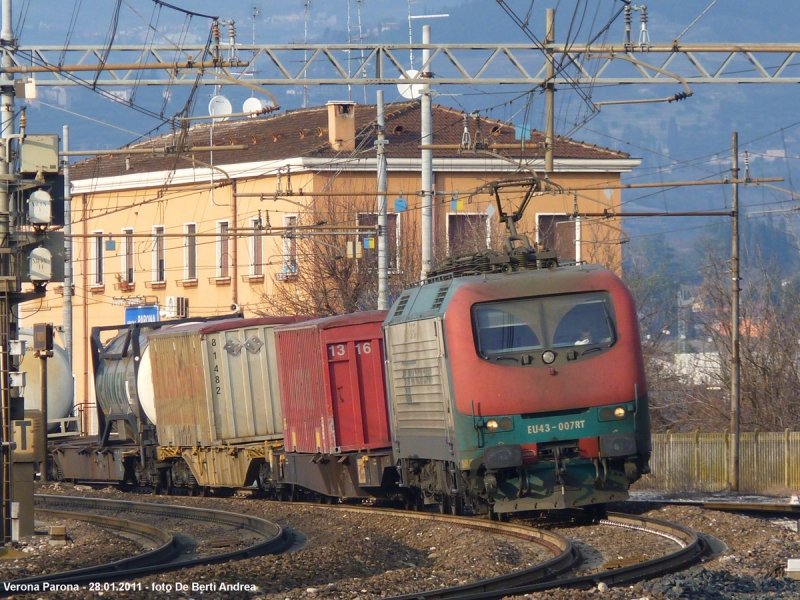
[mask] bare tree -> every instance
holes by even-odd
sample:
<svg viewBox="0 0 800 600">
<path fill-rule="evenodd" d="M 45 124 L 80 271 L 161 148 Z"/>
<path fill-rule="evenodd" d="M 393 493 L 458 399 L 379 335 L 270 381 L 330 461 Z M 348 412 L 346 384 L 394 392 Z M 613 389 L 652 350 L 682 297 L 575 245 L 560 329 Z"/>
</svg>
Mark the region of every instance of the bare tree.
<svg viewBox="0 0 800 600">
<path fill-rule="evenodd" d="M 800 289 L 795 281 L 782 280 L 778 266 L 756 254 L 752 259 L 755 264 L 747 270 L 742 287 L 740 310 L 740 357 L 741 423 L 744 430 L 780 430 L 800 427 Z M 702 297 L 704 308 L 700 322 L 703 333 L 709 339 L 720 356 L 719 387 L 724 390 L 730 389 L 731 366 L 731 307 L 730 274 L 726 263 L 711 259 L 711 268 L 702 285 Z M 708 411 L 727 414 L 724 399 L 719 410 L 713 411 L 715 398 L 700 394 L 700 398 Z"/>
<path fill-rule="evenodd" d="M 337 235 L 336 231 L 343 232 L 352 231 L 355 226 L 371 226 L 377 223 L 375 200 L 355 195 L 350 197 L 317 197 L 309 204 L 309 209 L 298 216 L 297 229 L 287 232 L 284 243 L 284 268 L 274 285 L 272 294 L 263 294 L 260 309 L 262 314 L 281 315 L 288 314 L 328 316 L 374 309 L 377 305 L 377 238 L 375 233 L 368 232 L 358 235 Z M 402 214 L 392 214 L 389 220 L 389 282 L 390 300 L 419 276 L 419 236 L 414 223 Z M 304 228 L 322 223 L 335 229 L 330 235 L 309 235 L 304 233 Z"/>
</svg>

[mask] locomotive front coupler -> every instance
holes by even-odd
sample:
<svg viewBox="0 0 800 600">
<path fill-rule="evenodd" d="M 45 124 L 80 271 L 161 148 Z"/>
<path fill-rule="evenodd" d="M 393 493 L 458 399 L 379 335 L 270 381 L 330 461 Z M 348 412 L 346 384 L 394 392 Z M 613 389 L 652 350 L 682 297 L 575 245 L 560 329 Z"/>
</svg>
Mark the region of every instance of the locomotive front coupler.
<svg viewBox="0 0 800 600">
<path fill-rule="evenodd" d="M 519 488 L 517 493 L 517 497 L 521 498 L 527 495 L 530 491 L 530 486 L 529 475 L 527 467 L 519 467 L 518 472 Z"/>
<path fill-rule="evenodd" d="M 564 476 L 566 472 L 566 467 L 561 458 L 560 453 L 560 449 L 557 445 L 554 449 L 553 458 L 554 456 L 554 465 L 557 482 L 561 487 L 562 496 L 566 495 L 565 494 L 565 483 Z"/>
</svg>

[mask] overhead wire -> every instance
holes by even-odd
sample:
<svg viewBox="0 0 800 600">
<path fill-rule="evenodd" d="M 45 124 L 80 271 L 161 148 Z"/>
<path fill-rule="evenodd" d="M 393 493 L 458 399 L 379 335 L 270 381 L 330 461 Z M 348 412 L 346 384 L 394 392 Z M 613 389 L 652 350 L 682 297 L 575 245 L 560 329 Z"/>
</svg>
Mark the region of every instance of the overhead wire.
<svg viewBox="0 0 800 600">
<path fill-rule="evenodd" d="M 119 20 L 119 16 L 122 0 L 116 0 L 114 9 L 106 38 L 105 49 L 100 59 L 96 73 L 91 85 L 92 85 L 93 89 L 96 85 L 110 54 L 116 36 Z"/>
<path fill-rule="evenodd" d="M 78 15 L 82 4 L 82 0 L 73 0 L 73 11 L 67 28 L 67 32 L 63 46 L 57 65 L 62 68 L 68 50 L 70 45 L 72 36 L 74 33 Z"/>
</svg>

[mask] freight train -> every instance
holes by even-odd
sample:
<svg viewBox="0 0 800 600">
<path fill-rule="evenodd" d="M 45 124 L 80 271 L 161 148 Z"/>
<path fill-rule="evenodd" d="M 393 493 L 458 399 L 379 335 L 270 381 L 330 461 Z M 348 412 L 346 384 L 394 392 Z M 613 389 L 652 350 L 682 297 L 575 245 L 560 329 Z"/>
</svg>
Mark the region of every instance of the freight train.
<svg viewBox="0 0 800 600">
<path fill-rule="evenodd" d="M 357 499 L 394 498 L 418 510 L 429 504 L 455 514 L 490 514 L 503 518 L 513 512 L 595 507 L 626 498 L 629 485 L 649 470 L 650 434 L 647 394 L 635 306 L 631 294 L 615 274 L 597 265 L 558 266 L 529 252 L 527 259 L 483 260 L 474 268 L 448 268 L 398 296 L 391 309 L 317 319 L 282 317 L 148 324 L 92 330 L 99 436 L 50 445 L 53 467 L 61 479 L 111 482 L 166 491 L 200 492 L 252 486 L 275 498 Z"/>
</svg>

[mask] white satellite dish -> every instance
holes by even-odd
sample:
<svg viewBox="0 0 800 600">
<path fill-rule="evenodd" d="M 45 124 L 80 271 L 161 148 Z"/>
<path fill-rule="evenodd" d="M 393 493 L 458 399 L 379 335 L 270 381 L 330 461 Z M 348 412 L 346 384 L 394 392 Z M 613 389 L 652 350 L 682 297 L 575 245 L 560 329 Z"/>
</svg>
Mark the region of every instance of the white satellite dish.
<svg viewBox="0 0 800 600">
<path fill-rule="evenodd" d="M 232 106 L 229 100 L 223 96 L 217 95 L 210 99 L 208 110 L 211 117 L 215 117 L 213 121 L 226 121 L 233 111 Z"/>
<path fill-rule="evenodd" d="M 242 112 L 245 113 L 255 113 L 263 111 L 264 106 L 260 99 L 255 97 L 251 97 L 246 100 L 243 105 Z"/>
<path fill-rule="evenodd" d="M 414 99 L 419 98 L 422 94 L 423 84 L 413 84 L 401 83 L 397 85 L 398 91 L 405 99 Z M 410 78 L 415 78 L 419 71 L 411 69 L 411 70 L 406 71 Z M 406 77 L 402 76 L 398 79 L 406 79 Z"/>
</svg>

